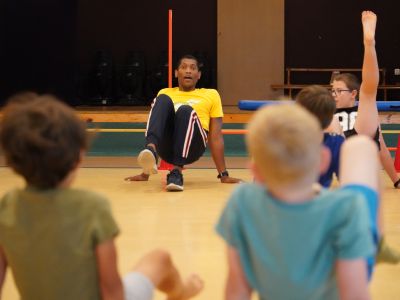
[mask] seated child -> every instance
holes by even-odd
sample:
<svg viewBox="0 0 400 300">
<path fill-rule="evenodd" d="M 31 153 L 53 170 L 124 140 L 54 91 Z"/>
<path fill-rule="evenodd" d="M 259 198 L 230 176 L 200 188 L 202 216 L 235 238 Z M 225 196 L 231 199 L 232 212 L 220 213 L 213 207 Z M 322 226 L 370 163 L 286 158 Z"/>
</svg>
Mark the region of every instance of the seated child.
<svg viewBox="0 0 400 300">
<path fill-rule="evenodd" d="M 378 113 L 376 102 L 377 90 L 379 82 L 379 70 L 377 56 L 375 46 L 375 32 L 377 21 L 377 17 L 373 12 L 365 11 L 362 15 L 364 54 L 362 72 L 362 80 L 361 85 L 355 75 L 348 73 L 339 74 L 334 77 L 332 83 L 332 94 L 335 100 L 337 109 L 335 115 L 335 119 L 337 119 L 341 126 L 340 130 L 347 137 L 360 133 L 373 137 L 376 142 L 380 147 L 379 155 L 383 166 L 386 172 L 392 180 L 394 188 L 400 188 L 400 179 L 394 167 L 393 160 L 383 138 L 380 128 Z M 358 106 L 356 104 L 356 99 L 359 99 Z"/>
<path fill-rule="evenodd" d="M 249 153 L 253 160 L 253 170 L 258 183 L 248 183 L 240 185 L 231 196 L 216 227 L 217 231 L 227 243 L 228 266 L 229 270 L 226 289 L 226 299 L 250 299 L 252 292 L 256 291 L 261 299 L 369 299 L 367 284 L 368 278 L 367 258 L 372 259 L 375 253 L 376 227 L 370 222 L 370 218 L 376 221 L 376 209 L 378 198 L 378 149 L 371 139 L 360 135 L 343 143 L 341 166 L 341 182 L 343 187 L 336 190 L 322 190 L 316 196 L 312 186 L 317 179 L 321 170 L 329 165 L 329 155 L 327 149 L 321 145 L 322 135 L 321 127 L 316 118 L 299 105 L 281 105 L 263 107 L 256 112 L 248 127 L 247 144 Z M 372 207 L 369 213 L 367 204 Z M 362 147 L 363 153 L 357 152 Z"/>
<path fill-rule="evenodd" d="M 197 294 L 202 288 L 202 282 L 197 275 L 192 275 L 183 283 L 167 252 L 160 250 L 155 250 L 144 256 L 130 273 L 122 281 L 117 270 L 116 248 L 113 241 L 120 232 L 112 214 L 108 201 L 102 196 L 90 191 L 71 188 L 82 158 L 88 146 L 85 124 L 79 119 L 71 108 L 50 96 L 40 96 L 31 93 L 17 96 L 3 110 L 3 117 L 0 124 L 0 143 L 8 165 L 26 180 L 26 187 L 11 190 L 0 199 L 0 293 L 7 267 L 10 267 L 21 299 L 114 299 L 151 300 L 154 288 L 164 291 L 170 299 L 187 299 Z"/>
<path fill-rule="evenodd" d="M 335 102 L 330 91 L 323 87 L 316 85 L 312 85 L 301 90 L 296 97 L 296 103 L 297 103 L 304 107 L 315 116 L 316 116 L 324 133 L 323 138 L 323 143 L 330 151 L 331 155 L 331 159 L 329 167 L 325 173 L 320 175 L 319 182 L 323 187 L 330 187 L 334 173 L 338 179 L 339 177 L 339 166 L 340 150 L 345 138 L 342 135 L 332 132 L 325 131 L 331 125 L 336 108 Z"/>
</svg>

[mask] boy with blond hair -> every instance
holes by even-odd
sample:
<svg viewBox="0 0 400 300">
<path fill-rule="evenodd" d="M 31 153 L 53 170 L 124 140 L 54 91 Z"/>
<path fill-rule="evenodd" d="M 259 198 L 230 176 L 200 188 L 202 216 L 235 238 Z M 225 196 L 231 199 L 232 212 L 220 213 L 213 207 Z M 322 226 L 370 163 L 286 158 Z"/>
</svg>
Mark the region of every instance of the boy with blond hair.
<svg viewBox="0 0 400 300">
<path fill-rule="evenodd" d="M 364 136 L 357 136 L 345 142 L 342 149 L 341 170 L 341 182 L 343 187 L 334 191 L 322 190 L 316 195 L 313 186 L 321 171 L 329 165 L 329 155 L 327 149 L 322 146 L 322 131 L 317 119 L 299 105 L 280 105 L 262 108 L 256 113 L 248 126 L 247 142 L 249 153 L 253 159 L 252 168 L 258 183 L 247 183 L 239 186 L 231 196 L 221 216 L 216 228 L 227 244 L 227 253 L 229 269 L 225 295 L 225 299 L 250 299 L 253 291 L 257 292 L 261 299 L 369 299 L 367 286 L 368 278 L 366 259 L 374 256 L 375 250 L 372 232 L 377 233 L 369 219 L 377 220 L 372 208 L 370 218 L 367 205 L 376 208 L 378 199 L 378 155 L 377 147 L 372 140 Z M 363 152 L 359 153 L 360 146 Z"/>
</svg>

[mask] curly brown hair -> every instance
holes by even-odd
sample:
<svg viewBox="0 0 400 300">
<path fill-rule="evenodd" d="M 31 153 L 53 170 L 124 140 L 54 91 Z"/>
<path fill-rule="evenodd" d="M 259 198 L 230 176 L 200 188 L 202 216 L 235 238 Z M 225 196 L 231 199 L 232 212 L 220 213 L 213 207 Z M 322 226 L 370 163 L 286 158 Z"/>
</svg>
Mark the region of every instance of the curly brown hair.
<svg viewBox="0 0 400 300">
<path fill-rule="evenodd" d="M 85 123 L 78 118 L 73 109 L 52 96 L 48 95 L 39 96 L 33 93 L 24 93 L 11 98 L 3 110 L 3 117 L 0 124 L 0 144 L 5 156 L 8 165 L 24 178 L 29 185 L 44 189 L 56 187 L 77 165 L 80 159 L 81 151 L 88 148 L 88 140 Z"/>
</svg>

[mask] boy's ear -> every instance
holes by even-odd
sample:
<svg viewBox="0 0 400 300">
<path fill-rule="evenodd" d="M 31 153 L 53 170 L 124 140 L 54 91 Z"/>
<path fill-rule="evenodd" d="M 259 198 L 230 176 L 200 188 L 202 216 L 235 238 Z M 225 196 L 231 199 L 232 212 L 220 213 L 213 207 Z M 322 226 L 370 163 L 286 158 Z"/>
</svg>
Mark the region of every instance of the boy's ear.
<svg viewBox="0 0 400 300">
<path fill-rule="evenodd" d="M 351 94 L 354 99 L 356 99 L 358 94 L 358 91 L 356 90 L 352 90 Z"/>
<path fill-rule="evenodd" d="M 329 149 L 325 146 L 323 145 L 321 148 L 321 152 L 320 167 L 319 172 L 320 170 L 320 174 L 324 174 L 329 168 L 331 161 L 331 153 Z"/>
<path fill-rule="evenodd" d="M 178 71 L 176 70 L 175 69 L 174 74 L 175 78 L 179 77 L 178 76 Z"/>
</svg>

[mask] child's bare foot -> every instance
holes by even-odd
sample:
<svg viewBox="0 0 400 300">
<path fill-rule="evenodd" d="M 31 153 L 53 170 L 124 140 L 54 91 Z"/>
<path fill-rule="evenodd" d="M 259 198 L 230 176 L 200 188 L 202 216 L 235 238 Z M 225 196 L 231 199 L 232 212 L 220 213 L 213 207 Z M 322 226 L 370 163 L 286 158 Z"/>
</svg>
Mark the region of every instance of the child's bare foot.
<svg viewBox="0 0 400 300">
<path fill-rule="evenodd" d="M 195 296 L 200 293 L 204 286 L 204 283 L 202 279 L 196 274 L 191 274 L 183 283 L 183 291 L 181 296 L 176 298 L 169 298 L 166 300 L 186 300 L 191 298 Z"/>
<path fill-rule="evenodd" d="M 141 173 L 141 174 L 133 176 L 126 177 L 124 180 L 127 181 L 148 181 L 149 177 L 149 175 L 144 173 Z"/>
<path fill-rule="evenodd" d="M 362 23 L 363 29 L 364 43 L 366 43 L 370 44 L 375 42 L 375 32 L 377 20 L 377 18 L 376 14 L 371 11 L 363 11 L 362 14 Z"/>
</svg>

